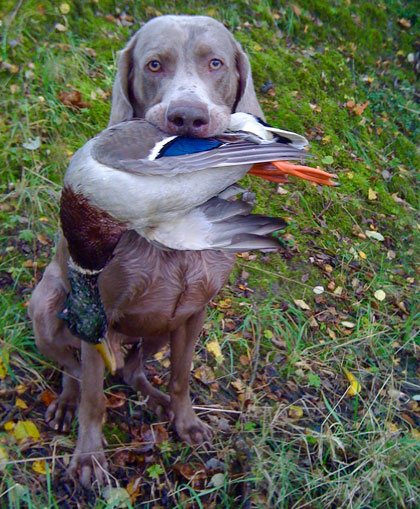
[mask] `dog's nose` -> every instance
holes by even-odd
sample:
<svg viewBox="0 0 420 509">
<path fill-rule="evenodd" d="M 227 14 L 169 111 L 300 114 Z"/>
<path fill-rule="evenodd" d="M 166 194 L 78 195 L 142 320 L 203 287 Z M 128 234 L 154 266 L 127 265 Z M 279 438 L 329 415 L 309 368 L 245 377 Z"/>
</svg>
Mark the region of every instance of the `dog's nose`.
<svg viewBox="0 0 420 509">
<path fill-rule="evenodd" d="M 206 106 L 199 104 L 170 104 L 168 108 L 166 117 L 169 130 L 175 134 L 194 136 L 204 135 L 210 119 L 208 110 Z"/>
</svg>

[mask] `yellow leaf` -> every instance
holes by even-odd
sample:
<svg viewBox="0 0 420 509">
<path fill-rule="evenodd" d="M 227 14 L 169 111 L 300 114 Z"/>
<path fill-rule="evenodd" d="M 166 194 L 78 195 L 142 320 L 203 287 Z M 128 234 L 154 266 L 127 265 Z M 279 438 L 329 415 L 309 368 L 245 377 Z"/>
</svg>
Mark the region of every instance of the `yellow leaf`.
<svg viewBox="0 0 420 509">
<path fill-rule="evenodd" d="M 15 405 L 20 408 L 24 409 L 28 408 L 27 404 L 20 398 L 16 398 L 16 400 Z"/>
<path fill-rule="evenodd" d="M 361 259 L 362 258 L 364 260 L 368 259 L 367 258 L 367 256 L 363 251 L 359 251 L 359 255 Z"/>
<path fill-rule="evenodd" d="M 300 419 L 303 415 L 303 410 L 301 407 L 293 405 L 292 404 L 289 408 L 288 413 L 289 417 L 296 419 Z"/>
<path fill-rule="evenodd" d="M 257 43 L 255 45 L 254 43 L 253 49 L 256 51 L 260 52 L 262 50 L 261 46 Z"/>
<path fill-rule="evenodd" d="M 347 378 L 351 385 L 350 386 L 347 392 L 347 394 L 351 396 L 355 396 L 356 394 L 360 393 L 361 387 L 360 383 L 358 381 L 355 376 L 346 369 L 344 368 L 343 370 L 346 375 Z"/>
<path fill-rule="evenodd" d="M 224 356 L 222 354 L 221 350 L 220 345 L 217 339 L 207 342 L 206 347 L 207 351 L 212 354 L 213 354 L 215 358 L 218 363 L 222 362 L 224 360 Z"/>
<path fill-rule="evenodd" d="M 45 460 L 37 460 L 33 462 L 32 467 L 33 470 L 38 473 L 44 475 L 46 474 L 46 464 Z"/>
<path fill-rule="evenodd" d="M 310 307 L 304 301 L 300 299 L 297 299 L 293 301 L 297 306 L 304 310 L 310 310 Z"/>
<path fill-rule="evenodd" d="M 35 424 L 31 421 L 18 421 L 15 426 L 13 432 L 14 436 L 17 441 L 20 441 L 28 437 L 32 438 L 32 439 L 36 440 L 40 438 L 40 434 Z"/>
<path fill-rule="evenodd" d="M 376 200 L 378 198 L 378 194 L 377 191 L 372 190 L 374 189 L 369 188 L 368 193 L 368 199 L 371 201 Z"/>
<path fill-rule="evenodd" d="M 377 300 L 382 301 L 386 298 L 386 294 L 383 290 L 379 289 L 381 290 L 377 290 L 374 294 L 374 296 Z"/>
<path fill-rule="evenodd" d="M 62 3 L 59 8 L 61 13 L 64 14 L 64 15 L 69 13 L 70 12 L 70 8 L 69 4 L 65 3 Z"/>
<path fill-rule="evenodd" d="M 13 430 L 15 426 L 15 422 L 11 421 L 9 421 L 5 423 L 4 426 L 5 431 L 9 431 Z"/>
<path fill-rule="evenodd" d="M 153 356 L 155 360 L 159 361 L 163 360 L 164 356 L 164 352 L 162 351 L 158 351 L 158 352 L 153 355 L 155 356 Z"/>
<path fill-rule="evenodd" d="M 411 431 L 412 437 L 416 440 L 420 441 L 420 432 L 416 429 L 412 429 Z"/>
<path fill-rule="evenodd" d="M 0 379 L 4 379 L 6 376 L 8 372 L 7 365 L 9 362 L 9 353 L 4 350 L 0 350 Z"/>
</svg>

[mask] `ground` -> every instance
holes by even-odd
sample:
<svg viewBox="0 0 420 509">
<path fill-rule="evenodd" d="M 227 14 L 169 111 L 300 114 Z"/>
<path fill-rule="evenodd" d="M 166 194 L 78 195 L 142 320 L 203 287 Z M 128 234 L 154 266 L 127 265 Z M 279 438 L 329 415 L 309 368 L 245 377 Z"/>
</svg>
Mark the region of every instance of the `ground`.
<svg viewBox="0 0 420 509">
<path fill-rule="evenodd" d="M 0 206 L 2 224 L 0 262 L 0 305 L 3 318 L 0 327 L 0 502 L 3 507 L 166 507 L 387 508 L 420 506 L 419 251 L 419 88 L 419 14 L 417 1 L 305 0 L 286 2 L 239 0 L 232 2 L 169 1 L 119 2 L 108 0 L 55 2 L 6 0 L 2 5 L 0 70 L 2 91 L 0 133 L 3 148 Z M 338 174 L 340 188 L 321 188 L 299 180 L 281 188 L 248 177 L 242 182 L 258 194 L 258 211 L 286 217 L 289 226 L 281 236 L 285 247 L 279 254 L 246 254 L 238 257 L 236 269 L 228 285 L 211 305 L 193 365 L 191 385 L 197 412 L 216 430 L 212 446 L 193 450 L 180 442 L 170 424 L 158 420 L 118 376 L 106 378 L 107 418 L 104 428 L 111 476 L 108 489 L 84 491 L 63 477 L 74 447 L 77 423 L 67 435 L 50 431 L 43 418 L 46 406 L 59 391 L 60 370 L 36 352 L 26 304 L 53 251 L 58 224 L 58 200 L 63 174 L 73 152 L 107 124 L 117 53 L 142 22 L 162 13 L 208 14 L 224 22 L 245 48 L 251 59 L 258 94 L 268 120 L 275 125 L 307 135 L 319 165 Z M 150 361 L 147 369 L 152 382 L 164 390 L 168 377 L 167 351 Z"/>
</svg>

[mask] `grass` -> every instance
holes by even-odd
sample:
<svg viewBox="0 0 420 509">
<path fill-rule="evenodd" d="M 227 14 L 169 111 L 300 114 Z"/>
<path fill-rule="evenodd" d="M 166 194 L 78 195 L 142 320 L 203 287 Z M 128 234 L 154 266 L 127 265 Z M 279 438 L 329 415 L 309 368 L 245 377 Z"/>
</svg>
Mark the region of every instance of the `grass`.
<svg viewBox="0 0 420 509">
<path fill-rule="evenodd" d="M 116 53 L 143 21 L 161 13 L 207 14 L 225 22 L 250 55 L 259 98 L 270 123 L 306 134 L 321 165 L 338 173 L 341 188 L 330 190 L 295 181 L 285 188 L 288 194 L 279 194 L 275 185 L 244 179 L 258 196 L 258 211 L 289 218 L 284 252 L 241 256 L 229 283 L 211 306 L 193 366 L 192 390 L 198 410 L 217 432 L 212 446 L 194 451 L 180 443 L 172 429 L 155 418 L 117 376 L 107 379 L 106 389 L 109 400 L 105 429 L 112 477 L 131 494 L 127 507 L 328 507 L 373 508 L 418 507 L 420 503 L 419 307 L 418 290 L 419 262 L 419 110 L 415 54 L 419 19 L 416 1 L 301 0 L 297 3 L 241 0 L 231 4 L 169 1 L 119 3 L 112 1 L 68 2 L 69 12 L 54 1 L 3 2 L 1 60 L 2 114 L 0 122 L 3 161 L 0 183 L 1 252 L 0 257 L 1 308 L 0 342 L 0 504 L 5 507 L 120 507 L 127 492 L 93 490 L 87 493 L 61 478 L 74 447 L 77 424 L 68 435 L 57 435 L 44 424 L 42 395 L 59 392 L 60 370 L 37 352 L 25 306 L 53 251 L 58 222 L 58 200 L 63 175 L 71 154 L 108 123 L 110 92 L 116 69 Z M 164 388 L 169 374 L 166 356 L 153 360 L 148 367 L 152 382 Z M 79 89 L 89 108 L 69 109 L 58 99 L 60 92 Z M 161 431 L 164 440 L 143 451 L 138 439 L 150 426 Z M 17 440 L 14 426 L 24 420 L 35 424 L 41 435 Z M 361 391 L 351 397 L 345 369 L 359 379 Z M 220 363 L 206 347 L 217 339 L 224 358 Z M 270 81 L 274 84 L 269 93 L 260 90 Z M 386 293 L 383 301 L 376 297 L 378 289 Z M 314 294 L 314 287 L 323 286 L 323 294 Z"/>
</svg>

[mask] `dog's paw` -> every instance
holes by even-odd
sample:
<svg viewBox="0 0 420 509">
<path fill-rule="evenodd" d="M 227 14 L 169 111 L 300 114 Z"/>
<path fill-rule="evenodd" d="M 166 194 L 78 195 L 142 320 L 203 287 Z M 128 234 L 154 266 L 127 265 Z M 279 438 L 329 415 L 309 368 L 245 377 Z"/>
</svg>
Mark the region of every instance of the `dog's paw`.
<svg viewBox="0 0 420 509">
<path fill-rule="evenodd" d="M 69 431 L 73 420 L 76 409 L 75 398 L 73 397 L 68 397 L 64 395 L 61 395 L 49 405 L 45 414 L 46 421 L 53 430 L 66 432 Z"/>
<path fill-rule="evenodd" d="M 213 433 L 211 429 L 207 424 L 202 421 L 194 414 L 194 415 L 187 418 L 181 418 L 175 419 L 175 426 L 178 434 L 181 439 L 187 443 L 191 445 L 199 445 L 205 442 L 210 442 L 213 437 Z"/>
<path fill-rule="evenodd" d="M 94 453 L 85 452 L 79 451 L 78 451 L 77 447 L 68 469 L 68 473 L 72 478 L 77 479 L 84 488 L 91 488 L 95 482 L 99 487 L 103 485 L 109 476 L 108 471 L 108 467 L 105 455 L 102 449 Z"/>
</svg>

